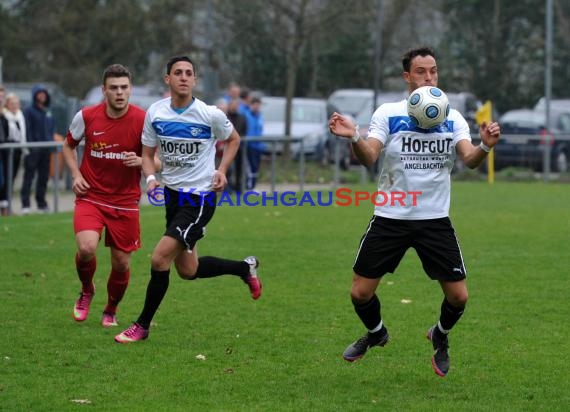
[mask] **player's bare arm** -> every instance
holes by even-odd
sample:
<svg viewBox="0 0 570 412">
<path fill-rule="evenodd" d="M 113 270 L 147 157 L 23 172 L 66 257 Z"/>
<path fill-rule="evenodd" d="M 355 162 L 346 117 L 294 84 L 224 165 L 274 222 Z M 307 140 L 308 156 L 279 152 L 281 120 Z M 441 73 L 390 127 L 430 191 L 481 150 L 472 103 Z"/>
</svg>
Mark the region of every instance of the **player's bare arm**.
<svg viewBox="0 0 570 412">
<path fill-rule="evenodd" d="M 466 166 L 472 169 L 478 167 L 487 155 L 489 150 L 493 148 L 497 144 L 500 137 L 500 128 L 499 124 L 495 122 L 489 123 L 483 122 L 480 127 L 481 144 L 479 146 L 475 146 L 470 142 L 466 140 L 461 140 L 456 146 L 456 150 L 459 156 L 459 157 Z"/>
<path fill-rule="evenodd" d="M 217 192 L 223 190 L 227 183 L 227 179 L 226 175 L 228 169 L 236 155 L 239 148 L 240 142 L 240 136 L 234 128 L 229 138 L 225 142 L 223 156 L 217 171 L 215 173 L 214 178 L 212 184 L 212 190 Z"/>
<path fill-rule="evenodd" d="M 79 169 L 77 154 L 76 148 L 70 147 L 66 139 L 64 142 L 62 151 L 64 159 L 67 165 L 70 170 L 71 174 L 73 180 L 72 189 L 76 195 L 83 195 L 89 190 L 90 186 L 84 178 Z"/>
<path fill-rule="evenodd" d="M 160 185 L 156 179 L 155 174 L 157 171 L 155 159 L 155 152 L 157 148 L 143 145 L 142 148 L 142 170 L 144 175 L 147 180 L 147 193 L 151 192 Z"/>
<path fill-rule="evenodd" d="M 360 163 L 366 166 L 370 166 L 378 159 L 383 147 L 382 143 L 376 139 L 371 139 L 365 140 L 360 138 L 356 126 L 349 117 L 347 117 L 335 112 L 332 115 L 329 121 L 329 128 L 332 133 L 339 137 L 351 140 L 353 150 Z"/>
</svg>

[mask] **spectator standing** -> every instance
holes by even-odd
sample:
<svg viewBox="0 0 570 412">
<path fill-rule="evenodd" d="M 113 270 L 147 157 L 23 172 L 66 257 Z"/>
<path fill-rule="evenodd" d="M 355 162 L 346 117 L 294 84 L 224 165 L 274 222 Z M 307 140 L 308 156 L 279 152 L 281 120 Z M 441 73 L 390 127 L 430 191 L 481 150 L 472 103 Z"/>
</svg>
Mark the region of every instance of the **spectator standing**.
<svg viewBox="0 0 570 412">
<path fill-rule="evenodd" d="M 262 136 L 263 128 L 263 117 L 261 111 L 261 97 L 255 96 L 251 98 L 249 106 L 244 111 L 246 122 L 246 127 L 247 154 L 248 166 L 246 188 L 252 191 L 255 187 L 257 182 L 259 169 L 260 167 L 262 154 L 265 148 L 264 142 L 254 141 L 247 141 L 251 137 L 258 137 Z"/>
<path fill-rule="evenodd" d="M 247 122 L 241 105 L 242 103 L 239 96 L 239 86 L 233 82 L 229 88 L 227 94 L 216 102 L 216 106 L 224 112 L 240 136 L 246 136 L 247 130 Z M 240 140 L 240 145 L 234 161 L 230 166 L 227 173 L 228 184 L 227 188 L 229 192 L 236 191 L 241 191 L 242 185 L 242 173 L 243 155 L 244 151 L 243 147 L 245 143 Z M 216 142 L 216 167 L 223 156 L 223 150 L 225 146 L 225 142 L 220 140 Z"/>
<path fill-rule="evenodd" d="M 3 111 L 5 95 L 5 88 L 0 84 L 0 144 L 6 142 L 8 137 L 8 124 L 6 119 L 3 115 Z M 3 155 L 4 151 L 0 151 L 0 187 L 4 186 L 3 165 Z"/>
<path fill-rule="evenodd" d="M 241 191 L 242 187 L 243 164 L 244 148 L 245 142 L 241 141 L 240 146 L 228 174 L 228 181 L 231 189 L 235 191 Z M 240 110 L 240 102 L 239 98 L 234 98 L 227 104 L 227 116 L 240 136 L 246 136 L 247 132 L 247 121 L 245 115 Z"/>
<path fill-rule="evenodd" d="M 6 97 L 5 101 L 3 114 L 7 121 L 8 126 L 7 143 L 26 143 L 26 124 L 24 116 L 20 106 L 20 101 L 17 95 L 13 93 L 9 93 Z M 9 199 L 11 199 L 11 193 L 8 193 L 8 178 L 10 174 L 8 169 L 10 152 L 9 150 L 2 150 L 0 154 L 2 158 L 1 162 L 3 165 L 4 185 L 0 185 L 0 211 L 1 215 L 8 215 L 9 209 Z M 27 153 L 27 149 L 21 149 L 17 148 L 12 150 L 12 168 L 11 172 L 12 182 L 12 188 L 20 166 L 21 156 Z"/>
<path fill-rule="evenodd" d="M 46 193 L 49 176 L 49 172 L 51 155 L 51 148 L 47 147 L 31 147 L 24 161 L 24 174 L 21 193 L 22 209 L 22 214 L 30 214 L 30 195 L 33 182 L 37 175 L 35 194 L 38 210 L 45 213 L 49 213 L 49 209 L 46 199 Z M 24 110 L 24 115 L 26 122 L 27 138 L 28 142 L 49 142 L 54 141 L 55 126 L 50 107 L 51 98 L 47 89 L 40 85 L 35 85 L 32 90 L 32 104 Z"/>
<path fill-rule="evenodd" d="M 240 85 L 236 82 L 230 82 L 228 86 L 226 93 L 223 97 L 226 103 L 230 104 L 229 103 L 234 100 L 239 100 L 240 98 L 241 90 L 242 92 Z"/>
<path fill-rule="evenodd" d="M 245 115 L 245 113 L 249 108 L 250 103 L 251 105 L 251 100 L 253 96 L 251 92 L 248 88 L 245 87 L 240 89 L 239 98 L 239 112 L 243 115 Z"/>
</svg>

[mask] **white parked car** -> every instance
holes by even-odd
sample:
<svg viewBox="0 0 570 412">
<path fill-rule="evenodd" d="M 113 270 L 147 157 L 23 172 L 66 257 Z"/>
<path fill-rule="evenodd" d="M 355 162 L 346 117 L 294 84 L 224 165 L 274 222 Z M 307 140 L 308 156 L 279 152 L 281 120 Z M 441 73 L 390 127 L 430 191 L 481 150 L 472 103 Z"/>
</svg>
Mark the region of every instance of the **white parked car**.
<svg viewBox="0 0 570 412">
<path fill-rule="evenodd" d="M 291 123 L 291 136 L 297 138 L 303 138 L 303 151 L 305 155 L 318 158 L 321 154 L 324 146 L 328 138 L 328 119 L 326 107 L 326 101 L 323 99 L 305 98 L 293 98 L 292 104 Z M 262 96 L 261 110 L 264 122 L 263 129 L 263 137 L 283 138 L 285 135 L 285 121 L 286 97 Z M 291 152 L 294 158 L 299 157 L 301 144 L 293 142 L 291 145 Z M 276 152 L 280 153 L 283 149 L 283 143 L 276 143 Z M 270 153 L 272 149 L 272 143 L 266 143 L 267 151 Z"/>
<path fill-rule="evenodd" d="M 370 106 L 374 96 L 374 89 L 354 88 L 349 88 L 347 89 L 337 89 L 330 95 L 327 101 L 333 110 L 343 114 L 355 117 L 366 108 Z"/>
</svg>

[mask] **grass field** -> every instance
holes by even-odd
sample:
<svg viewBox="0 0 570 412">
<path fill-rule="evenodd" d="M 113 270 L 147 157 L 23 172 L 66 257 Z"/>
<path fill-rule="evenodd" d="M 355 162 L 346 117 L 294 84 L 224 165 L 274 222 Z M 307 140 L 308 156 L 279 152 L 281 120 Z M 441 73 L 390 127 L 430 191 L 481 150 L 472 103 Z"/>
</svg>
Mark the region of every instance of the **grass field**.
<svg viewBox="0 0 570 412">
<path fill-rule="evenodd" d="M 264 295 L 254 303 L 242 281 L 228 277 L 189 282 L 172 275 L 170 287 L 147 341 L 125 346 L 114 343 L 113 337 L 120 329 L 106 330 L 100 326 L 100 314 L 106 299 L 105 285 L 109 267 L 108 250 L 100 247 L 95 281 L 98 288 L 89 320 L 79 325 L 72 320 L 71 309 L 80 287 L 73 266 L 74 246 L 70 213 L 0 219 L 0 411 L 125 410 L 150 411 L 428 411 L 567 411 L 570 406 L 569 281 L 570 187 L 561 184 L 455 182 L 451 215 L 458 233 L 469 272 L 470 299 L 466 313 L 450 337 L 451 371 L 445 379 L 436 376 L 429 365 L 432 349 L 424 334 L 437 318 L 442 295 L 437 285 L 427 279 L 414 252 L 410 250 L 395 274 L 387 276 L 380 289 L 384 318 L 393 339 L 385 348 L 374 348 L 361 361 L 350 364 L 340 357 L 346 346 L 364 332 L 350 304 L 351 267 L 356 247 L 373 209 L 370 204 L 347 207 L 219 207 L 200 246 L 200 254 L 240 259 L 254 253 L 260 258 Z M 122 328 L 139 316 L 149 275 L 149 256 L 164 227 L 162 208 L 147 207 L 142 210 L 143 248 L 133 256 L 131 283 L 118 315 Z M 373 186 L 359 187 L 372 192 Z"/>
</svg>

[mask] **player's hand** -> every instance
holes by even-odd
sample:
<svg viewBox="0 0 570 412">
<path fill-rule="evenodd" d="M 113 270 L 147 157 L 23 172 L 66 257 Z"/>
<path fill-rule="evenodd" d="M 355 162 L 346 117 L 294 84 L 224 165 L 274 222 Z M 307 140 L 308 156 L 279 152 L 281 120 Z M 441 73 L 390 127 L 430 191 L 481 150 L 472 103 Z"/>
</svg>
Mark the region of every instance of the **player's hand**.
<svg viewBox="0 0 570 412">
<path fill-rule="evenodd" d="M 90 186 L 87 182 L 83 177 L 81 173 L 78 173 L 73 179 L 73 183 L 72 188 L 74 193 L 79 196 L 85 195 L 90 188 Z"/>
<path fill-rule="evenodd" d="M 335 135 L 346 138 L 351 138 L 355 133 L 355 126 L 351 119 L 336 112 L 334 112 L 329 120 L 329 130 Z"/>
<path fill-rule="evenodd" d="M 482 143 L 489 147 L 494 147 L 497 143 L 500 137 L 500 133 L 501 133 L 499 124 L 496 122 L 489 123 L 483 122 L 480 127 L 480 135 Z"/>
<path fill-rule="evenodd" d="M 213 177 L 212 184 L 212 190 L 215 192 L 219 192 L 223 190 L 227 184 L 227 178 L 225 174 L 217 170 L 216 170 Z"/>
<path fill-rule="evenodd" d="M 152 196 L 155 193 L 153 192 L 156 188 L 160 187 L 160 182 L 155 179 L 148 182 L 146 190 L 147 194 Z"/>
<path fill-rule="evenodd" d="M 123 152 L 123 164 L 128 167 L 141 167 L 142 165 L 142 158 L 138 156 L 135 152 Z"/>
</svg>

